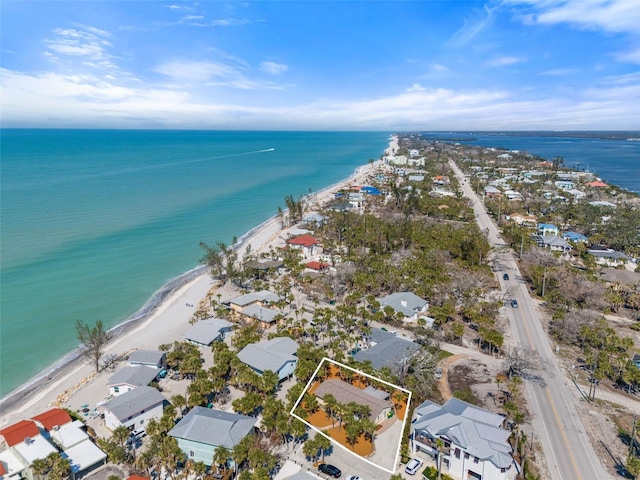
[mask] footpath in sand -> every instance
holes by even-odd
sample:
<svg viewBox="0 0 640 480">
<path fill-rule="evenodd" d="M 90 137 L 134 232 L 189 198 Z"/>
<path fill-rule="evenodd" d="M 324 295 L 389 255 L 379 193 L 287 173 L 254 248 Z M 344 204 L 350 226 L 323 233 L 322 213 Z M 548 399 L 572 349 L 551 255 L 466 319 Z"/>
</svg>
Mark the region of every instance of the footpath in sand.
<svg viewBox="0 0 640 480">
<path fill-rule="evenodd" d="M 94 383 L 97 376 L 105 380 L 114 373 L 103 371 L 96 375 L 87 361 L 80 360 L 67 365 L 21 392 L 7 396 L 0 403 L 0 427 L 34 416 L 51 406 L 56 405 L 77 409 L 78 392 L 82 392 L 82 402 L 93 405 L 104 399 L 106 391 L 98 386 L 101 382 Z M 203 273 L 190 281 L 174 292 L 145 320 L 108 344 L 103 355 L 115 355 L 121 357 L 137 349 L 155 349 L 162 344 L 169 344 L 181 339 L 183 332 L 190 326 L 189 322 L 197 306 L 215 286 L 214 282 L 207 273 Z M 241 252 L 250 244 L 253 252 L 259 253 L 284 244 L 283 230 L 277 218 L 273 217 L 264 223 L 238 247 Z M 315 194 L 311 200 L 310 211 L 318 208 L 331 199 L 334 191 L 352 185 L 362 185 L 375 167 L 376 163 L 360 166 L 352 176 Z M 397 151 L 397 138 L 396 136 L 385 153 L 392 153 L 394 142 Z"/>
</svg>

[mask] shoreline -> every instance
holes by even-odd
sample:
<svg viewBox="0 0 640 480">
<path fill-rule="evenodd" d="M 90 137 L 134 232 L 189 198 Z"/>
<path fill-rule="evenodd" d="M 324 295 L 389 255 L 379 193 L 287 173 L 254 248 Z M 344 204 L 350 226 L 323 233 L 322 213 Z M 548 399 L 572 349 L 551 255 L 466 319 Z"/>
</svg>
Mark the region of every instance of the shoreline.
<svg viewBox="0 0 640 480">
<path fill-rule="evenodd" d="M 159 344 L 179 340 L 180 335 L 174 335 L 178 327 L 183 331 L 189 324 L 193 310 L 185 311 L 183 299 L 189 299 L 186 304 L 197 305 L 204 299 L 214 283 L 204 265 L 199 265 L 169 280 L 148 299 L 140 309 L 124 320 L 110 329 L 115 336 L 107 345 L 103 356 L 112 354 L 122 356 L 135 349 L 156 349 Z M 60 397 L 70 397 L 76 391 L 89 383 L 96 376 L 90 364 L 85 361 L 78 346 L 0 399 L 0 427 L 24 417 L 24 413 L 33 410 L 34 415 L 53 403 L 66 403 Z M 241 236 L 234 247 L 240 252 L 249 244 L 256 254 L 273 244 L 286 229 L 280 225 L 277 215 L 273 215 Z M 331 198 L 332 191 L 365 179 L 377 162 L 358 166 L 348 177 L 306 196 L 311 211 L 325 203 Z M 392 136 L 388 147 L 384 152 L 385 156 L 393 149 L 394 141 L 397 149 L 397 136 Z"/>
</svg>

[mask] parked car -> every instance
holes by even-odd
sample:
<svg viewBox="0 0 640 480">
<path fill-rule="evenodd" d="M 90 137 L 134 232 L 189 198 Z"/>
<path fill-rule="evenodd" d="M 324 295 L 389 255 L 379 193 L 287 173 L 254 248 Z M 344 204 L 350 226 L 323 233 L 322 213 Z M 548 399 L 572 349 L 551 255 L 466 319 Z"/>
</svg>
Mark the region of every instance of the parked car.
<svg viewBox="0 0 640 480">
<path fill-rule="evenodd" d="M 347 477 L 347 480 L 364 480 L 361 477 L 357 476 L 351 476 Z"/>
<path fill-rule="evenodd" d="M 339 478 L 341 475 L 342 471 L 333 465 L 321 463 L 318 467 L 319 471 L 335 478 Z"/>
<path fill-rule="evenodd" d="M 511 299 L 511 307 L 514 308 L 518 308 L 518 304 L 517 300 L 513 299 L 512 301 Z"/>
<path fill-rule="evenodd" d="M 509 275 L 506 273 L 504 273 L 503 276 L 503 280 L 508 281 L 509 279 Z"/>
<path fill-rule="evenodd" d="M 412 458 L 407 464 L 405 468 L 405 472 L 410 475 L 414 475 L 419 469 L 422 465 L 424 461 L 414 458 Z"/>
</svg>

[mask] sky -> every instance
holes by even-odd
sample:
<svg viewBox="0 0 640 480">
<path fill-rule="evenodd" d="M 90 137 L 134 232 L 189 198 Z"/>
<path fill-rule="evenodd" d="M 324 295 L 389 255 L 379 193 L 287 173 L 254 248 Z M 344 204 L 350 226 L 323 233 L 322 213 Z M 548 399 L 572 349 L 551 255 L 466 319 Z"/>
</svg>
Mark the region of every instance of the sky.
<svg viewBox="0 0 640 480">
<path fill-rule="evenodd" d="M 202 1 L 198 2 L 154 1 L 0 1 L 1 127 L 54 128 L 116 128 L 289 130 L 640 130 L 640 8 L 637 0 L 364 1 Z"/>
</svg>

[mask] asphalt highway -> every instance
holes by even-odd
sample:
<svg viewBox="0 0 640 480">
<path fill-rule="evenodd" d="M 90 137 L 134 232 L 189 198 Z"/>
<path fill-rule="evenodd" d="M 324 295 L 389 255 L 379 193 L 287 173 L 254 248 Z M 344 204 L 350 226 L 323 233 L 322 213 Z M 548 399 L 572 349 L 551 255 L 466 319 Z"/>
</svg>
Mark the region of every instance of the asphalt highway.
<svg viewBox="0 0 640 480">
<path fill-rule="evenodd" d="M 569 381 L 561 370 L 548 338 L 543 329 L 533 301 L 523 280 L 511 249 L 506 248 L 497 228 L 487 213 L 483 205 L 456 164 L 451 159 L 449 162 L 461 185 L 464 193 L 472 202 L 477 222 L 481 230 L 487 232 L 489 242 L 496 251 L 494 265 L 499 271 L 499 277 L 503 291 L 508 292 L 510 299 L 517 299 L 518 307 L 513 309 L 507 301 L 508 315 L 513 337 L 522 347 L 535 351 L 540 359 L 540 367 L 535 373 L 534 378 L 527 379 L 524 383 L 528 395 L 530 408 L 533 418 L 533 426 L 537 440 L 541 443 L 544 457 L 552 480 L 595 480 L 613 478 L 606 473 L 589 440 L 575 406 L 575 401 L 582 401 L 575 390 L 569 386 Z M 503 273 L 509 273 L 509 280 L 503 280 Z"/>
</svg>

